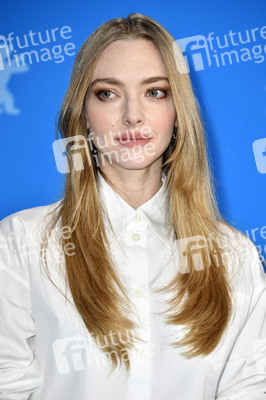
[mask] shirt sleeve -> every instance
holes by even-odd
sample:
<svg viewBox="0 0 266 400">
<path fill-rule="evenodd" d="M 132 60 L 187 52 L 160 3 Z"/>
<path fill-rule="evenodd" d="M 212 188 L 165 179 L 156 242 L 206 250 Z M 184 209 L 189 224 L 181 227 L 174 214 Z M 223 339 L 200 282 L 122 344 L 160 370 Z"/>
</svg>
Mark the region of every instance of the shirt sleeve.
<svg viewBox="0 0 266 400">
<path fill-rule="evenodd" d="M 23 220 L 17 216 L 9 216 L 0 222 L 0 317 L 1 321 L 0 326 L 0 400 L 24 400 L 29 399 L 30 395 L 41 385 L 41 376 L 39 370 L 38 365 L 34 356 L 35 326 L 32 314 L 29 273 L 27 257 L 27 246 Z"/>
<path fill-rule="evenodd" d="M 256 247 L 250 240 L 245 240 L 246 251 L 246 259 L 244 267 L 244 272 L 247 285 L 245 288 L 252 288 L 246 292 L 251 294 L 244 293 L 244 301 L 243 308 L 235 311 L 238 313 L 243 313 L 246 306 L 248 307 L 248 311 L 247 316 L 234 344 L 232 351 L 225 367 L 219 383 L 216 400 L 266 400 L 266 275 Z"/>
</svg>

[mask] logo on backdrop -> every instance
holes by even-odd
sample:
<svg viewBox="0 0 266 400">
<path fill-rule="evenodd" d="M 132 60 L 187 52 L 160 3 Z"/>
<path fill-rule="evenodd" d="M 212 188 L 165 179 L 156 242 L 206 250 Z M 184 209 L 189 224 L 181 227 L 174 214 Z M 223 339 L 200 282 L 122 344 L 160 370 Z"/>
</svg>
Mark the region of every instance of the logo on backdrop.
<svg viewBox="0 0 266 400">
<path fill-rule="evenodd" d="M 258 27 L 242 31 L 234 32 L 231 30 L 225 34 L 215 36 L 214 32 L 210 32 L 207 36 L 199 35 L 178 39 L 176 42 L 183 54 L 188 70 L 186 71 L 181 67 L 177 59 L 177 66 L 181 73 L 192 71 L 198 71 L 213 67 L 222 67 L 242 62 L 252 61 L 255 63 L 260 63 L 264 62 L 266 54 L 266 44 L 257 43 L 262 39 L 266 40 L 266 26 L 259 28 Z"/>
<path fill-rule="evenodd" d="M 71 27 L 67 26 L 59 28 L 48 29 L 43 32 L 33 32 L 31 29 L 27 34 L 15 35 L 14 31 L 5 36 L 0 34 L 0 114 L 18 115 L 21 111 L 15 104 L 15 100 L 14 95 L 8 86 L 8 84 L 13 74 L 23 73 L 28 71 L 31 65 L 52 61 L 57 64 L 63 62 L 67 56 L 71 56 L 75 55 L 75 44 L 69 41 L 72 36 Z M 64 39 L 63 44 L 57 44 Z"/>
<path fill-rule="evenodd" d="M 264 139 L 259 139 L 253 142 L 252 146 L 256 164 L 257 170 L 262 174 L 266 174 L 266 138 L 262 138 Z"/>
<path fill-rule="evenodd" d="M 8 45 L 2 46 L 1 42 L 4 40 L 0 34 L 0 114 L 5 113 L 12 115 L 16 115 L 20 114 L 21 110 L 15 106 L 15 99 L 13 94 L 8 86 L 9 83 L 13 75 L 15 74 L 27 72 L 29 69 L 29 65 L 25 64 L 18 67 L 13 59 L 11 59 L 11 54 Z"/>
</svg>

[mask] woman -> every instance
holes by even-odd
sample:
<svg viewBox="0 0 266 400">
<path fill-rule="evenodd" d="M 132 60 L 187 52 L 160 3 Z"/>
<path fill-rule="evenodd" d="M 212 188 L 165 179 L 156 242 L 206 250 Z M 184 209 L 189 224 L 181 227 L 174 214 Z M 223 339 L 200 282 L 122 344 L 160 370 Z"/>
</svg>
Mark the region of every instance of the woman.
<svg viewBox="0 0 266 400">
<path fill-rule="evenodd" d="M 266 399 L 265 349 L 266 323 L 265 315 L 266 279 L 255 246 L 246 238 L 223 221 L 216 207 L 206 155 L 203 128 L 183 58 L 172 36 L 156 21 L 141 14 L 130 14 L 127 19 L 119 18 L 104 23 L 85 41 L 76 58 L 70 83 L 59 117 L 59 128 L 68 158 L 68 169 L 64 198 L 54 205 L 24 210 L 6 218 L 1 224 L 2 247 L 1 276 L 1 358 L 0 399 L 67 399 L 163 400 Z"/>
</svg>

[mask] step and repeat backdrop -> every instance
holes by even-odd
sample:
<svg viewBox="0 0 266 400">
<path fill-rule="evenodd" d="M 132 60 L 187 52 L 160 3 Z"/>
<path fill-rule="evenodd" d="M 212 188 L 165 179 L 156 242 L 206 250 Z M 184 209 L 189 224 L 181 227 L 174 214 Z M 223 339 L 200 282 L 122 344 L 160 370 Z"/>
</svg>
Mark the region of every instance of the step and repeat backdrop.
<svg viewBox="0 0 266 400">
<path fill-rule="evenodd" d="M 64 175 L 58 170 L 53 150 L 55 135 L 56 118 L 68 84 L 74 60 L 78 50 L 87 37 L 101 24 L 110 19 L 118 17 L 127 17 L 130 13 L 138 12 L 154 18 L 171 33 L 181 48 L 189 69 L 195 94 L 200 104 L 204 120 L 220 211 L 225 219 L 252 239 L 266 257 L 266 132 L 265 128 L 266 112 L 266 0 L 242 1 L 227 0 L 218 2 L 192 0 L 139 1 L 110 1 L 93 2 L 88 0 L 64 1 L 41 0 L 37 2 L 30 0 L 22 1 L 14 0 L 1 4 L 0 23 L 0 78 L 1 196 L 0 219 L 19 210 L 52 203 L 62 198 Z"/>
</svg>

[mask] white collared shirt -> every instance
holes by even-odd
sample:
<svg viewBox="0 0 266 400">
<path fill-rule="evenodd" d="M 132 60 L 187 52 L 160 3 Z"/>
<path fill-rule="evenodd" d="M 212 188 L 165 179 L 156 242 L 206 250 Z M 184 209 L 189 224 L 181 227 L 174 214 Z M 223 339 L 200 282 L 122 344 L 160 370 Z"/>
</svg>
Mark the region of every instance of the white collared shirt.
<svg viewBox="0 0 266 400">
<path fill-rule="evenodd" d="M 183 348 L 170 346 L 172 342 L 181 338 L 183 334 L 182 327 L 166 324 L 163 313 L 171 294 L 159 294 L 154 291 L 169 283 L 179 269 L 177 244 L 172 235 L 168 235 L 168 222 L 165 211 L 166 185 L 163 175 L 163 185 L 152 198 L 136 210 L 131 207 L 100 177 L 99 187 L 107 232 L 117 270 L 134 308 L 132 317 L 137 325 L 136 335 L 140 335 L 144 342 L 138 343 L 131 355 L 131 369 L 128 377 L 122 367 L 109 375 L 110 364 L 106 355 L 94 342 L 74 306 L 67 302 L 58 289 L 64 291 L 64 269 L 62 265 L 63 258 L 55 238 L 48 246 L 48 264 L 51 277 L 59 289 L 53 285 L 44 272 L 40 262 L 38 251 L 41 243 L 41 230 L 47 218 L 47 213 L 53 206 L 38 207 L 18 212 L 4 219 L 0 226 L 0 400 L 142 400 L 266 400 L 266 276 L 254 245 L 240 234 L 231 237 L 233 242 L 238 244 L 237 257 L 227 254 L 229 269 L 234 267 L 240 269 L 233 279 L 234 313 L 220 342 L 214 351 L 206 357 L 185 358 L 182 354 Z M 74 255 L 75 249 L 70 247 L 68 251 Z M 195 248 L 195 257 L 201 253 Z M 107 340 L 113 340 L 112 332 Z"/>
</svg>

